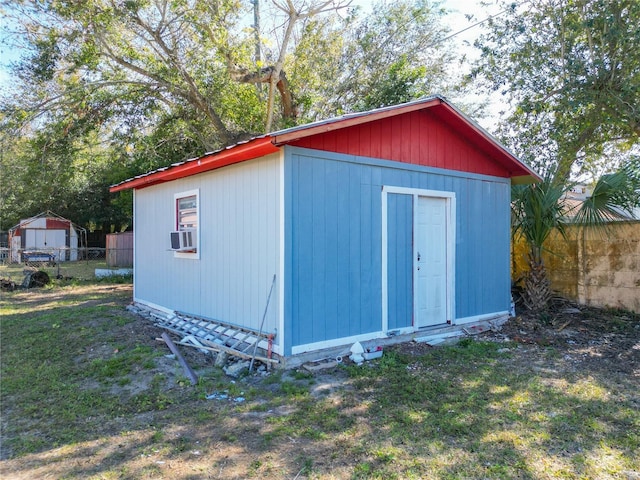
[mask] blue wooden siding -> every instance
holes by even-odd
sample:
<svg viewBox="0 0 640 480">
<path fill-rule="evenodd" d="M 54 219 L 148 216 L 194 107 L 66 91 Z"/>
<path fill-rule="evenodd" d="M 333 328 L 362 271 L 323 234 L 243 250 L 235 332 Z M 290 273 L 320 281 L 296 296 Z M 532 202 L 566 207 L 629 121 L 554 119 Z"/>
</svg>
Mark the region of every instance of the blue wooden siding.
<svg viewBox="0 0 640 480">
<path fill-rule="evenodd" d="M 388 326 L 390 330 L 409 327 L 413 324 L 413 303 L 412 299 L 413 285 L 413 196 L 401 194 L 388 194 L 387 203 L 387 226 L 388 234 L 387 241 L 388 245 L 387 250 L 388 265 L 387 278 L 388 300 Z"/>
<path fill-rule="evenodd" d="M 373 247 L 376 238 L 379 246 L 380 217 L 375 212 L 380 212 L 380 190 L 373 194 L 371 184 L 371 169 L 354 169 L 348 163 L 296 157 L 288 159 L 285 169 L 285 183 L 290 194 L 285 197 L 285 214 L 291 223 L 285 234 L 285 255 L 289 260 L 285 265 L 286 273 L 285 320 L 286 340 L 291 340 L 290 346 L 378 331 L 381 320 L 378 302 L 380 295 L 380 249 Z"/>
<path fill-rule="evenodd" d="M 456 219 L 455 318 L 461 318 L 506 311 L 509 307 L 510 276 L 509 265 L 509 203 L 510 185 L 507 179 L 298 148 L 286 147 L 285 161 L 285 354 L 291 354 L 291 347 L 381 331 L 381 257 L 382 253 L 381 200 L 383 185 L 455 192 L 457 207 Z M 389 329 L 407 325 L 407 309 L 412 310 L 412 289 L 403 287 L 411 276 L 412 247 L 406 227 L 409 212 L 406 199 L 389 195 L 390 203 L 396 210 L 394 227 L 401 230 L 391 244 L 394 256 L 407 262 L 389 273 L 389 305 L 398 310 L 389 313 Z"/>
</svg>

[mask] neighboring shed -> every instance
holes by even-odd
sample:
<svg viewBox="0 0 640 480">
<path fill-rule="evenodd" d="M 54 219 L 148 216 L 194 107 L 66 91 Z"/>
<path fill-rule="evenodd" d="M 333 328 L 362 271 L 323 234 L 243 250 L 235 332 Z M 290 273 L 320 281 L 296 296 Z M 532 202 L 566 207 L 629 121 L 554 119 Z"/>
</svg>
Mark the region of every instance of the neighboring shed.
<svg viewBox="0 0 640 480">
<path fill-rule="evenodd" d="M 400 338 L 403 334 L 422 334 L 447 325 L 467 326 L 481 320 L 507 318 L 510 306 L 510 183 L 534 182 L 539 177 L 492 137 L 442 97 L 431 97 L 414 102 L 345 116 L 264 135 L 239 144 L 112 185 L 111 192 L 134 188 L 134 301 L 139 305 L 167 312 L 180 311 L 259 330 L 274 273 L 277 279 L 262 330 L 276 334 L 273 351 L 283 359 L 301 354 L 376 339 Z"/>
<path fill-rule="evenodd" d="M 22 220 L 9 230 L 9 247 L 10 262 L 37 261 L 74 261 L 79 259 L 79 249 L 83 247 L 86 233 L 85 229 L 62 217 L 52 212 L 47 211 L 30 218 Z"/>
</svg>

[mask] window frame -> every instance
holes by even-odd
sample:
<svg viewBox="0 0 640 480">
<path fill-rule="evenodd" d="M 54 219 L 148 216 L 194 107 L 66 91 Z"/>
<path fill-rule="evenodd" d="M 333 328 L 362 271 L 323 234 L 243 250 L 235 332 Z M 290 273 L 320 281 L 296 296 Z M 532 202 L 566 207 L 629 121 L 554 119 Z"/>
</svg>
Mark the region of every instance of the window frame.
<svg viewBox="0 0 640 480">
<path fill-rule="evenodd" d="M 182 231 L 186 228 L 180 228 L 180 211 L 179 204 L 180 200 L 190 197 L 195 197 L 195 211 L 196 215 L 195 238 L 196 245 L 194 251 L 174 251 L 174 258 L 196 259 L 200 259 L 200 232 L 201 228 L 200 199 L 199 188 L 176 193 L 173 196 L 173 231 Z"/>
</svg>

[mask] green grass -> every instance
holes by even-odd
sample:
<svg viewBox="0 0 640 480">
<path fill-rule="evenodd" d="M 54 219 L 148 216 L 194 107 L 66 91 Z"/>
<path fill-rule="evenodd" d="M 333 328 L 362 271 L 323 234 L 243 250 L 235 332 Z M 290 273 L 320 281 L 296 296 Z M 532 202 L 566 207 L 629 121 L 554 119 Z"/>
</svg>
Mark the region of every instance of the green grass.
<svg viewBox="0 0 640 480">
<path fill-rule="evenodd" d="M 317 396 L 311 391 L 326 379 L 303 371 L 275 372 L 264 378 L 249 376 L 233 381 L 204 360 L 198 367 L 200 382 L 192 387 L 176 364 L 174 372 L 158 369 L 168 350 L 150 335 L 137 334 L 144 322 L 123 310 L 129 295 L 109 284 L 55 285 L 47 289 L 6 294 L 0 300 L 2 350 L 0 398 L 3 410 L 3 446 L 17 462 L 25 458 L 25 469 L 39 462 L 52 462 L 46 453 L 58 447 L 55 469 L 67 458 L 69 463 L 60 478 L 175 478 L 176 468 L 186 472 L 181 478 L 294 478 L 411 479 L 432 478 L 451 479 L 624 478 L 640 470 L 640 414 L 637 407 L 638 395 L 636 379 L 605 369 L 564 368 L 564 352 L 553 347 L 538 348 L 536 357 L 524 357 L 526 348 L 516 344 L 465 340 L 456 345 L 426 350 L 420 355 L 409 355 L 404 348 L 389 348 L 378 361 L 340 367 L 329 374 L 344 385 L 333 394 Z M 637 318 L 615 311 L 615 332 L 638 337 Z M 77 465 L 92 462 L 95 441 L 110 455 L 84 470 Z M 206 400 L 211 392 L 227 392 L 229 400 Z"/>
<path fill-rule="evenodd" d="M 456 346 L 436 349 L 418 359 L 398 354 L 387 355 L 375 368 L 351 368 L 350 373 L 355 378 L 357 391 L 370 393 L 367 417 L 373 421 L 373 436 L 380 434 L 394 445 L 410 445 L 412 455 L 426 459 L 421 468 L 432 471 L 437 464 L 432 457 L 438 457 L 448 450 L 461 449 L 455 464 L 436 468 L 442 478 L 537 478 L 534 468 L 534 459 L 548 457 L 567 457 L 568 478 L 597 478 L 584 464 L 585 452 L 596 452 L 606 444 L 616 458 L 614 470 L 632 464 L 637 469 L 639 465 L 635 453 L 639 447 L 640 416 L 634 406 L 632 397 L 620 403 L 613 401 L 607 386 L 601 385 L 602 380 L 586 375 L 573 376 L 558 384 L 528 370 L 514 369 L 507 359 L 512 355 L 497 352 L 501 344 L 467 341 Z M 356 470 L 376 479 L 375 464 L 388 476 L 374 450 L 367 455 L 374 459 L 361 465 Z M 400 468 L 401 477 L 410 476 L 414 467 Z M 394 458 L 394 462 L 408 463 L 409 458 L 402 454 Z M 564 474 L 558 471 L 546 473 L 553 478 L 563 478 Z"/>
<path fill-rule="evenodd" d="M 58 302 L 45 309 L 28 310 L 12 304 L 9 293 L 0 301 L 2 346 L 1 366 L 2 370 L 2 405 L 13 405 L 20 413 L 18 422 L 9 426 L 6 433 L 23 429 L 28 424 L 39 424 L 44 427 L 49 442 L 58 445 L 91 437 L 91 430 L 102 417 L 119 416 L 131 410 L 151 409 L 162 403 L 152 389 L 131 403 L 123 404 L 119 396 L 110 392 L 110 386 L 115 384 L 122 387 L 130 383 L 128 375 L 135 370 L 153 368 L 154 360 L 161 353 L 150 345 L 133 345 L 124 343 L 115 334 L 135 320 L 118 306 L 104 305 L 82 306 L 82 304 L 105 296 L 91 291 L 85 295 Z M 18 454 L 37 451 L 43 443 L 43 439 L 26 434 L 9 439 L 9 446 Z M 92 358 L 92 350 L 101 350 L 101 357 Z"/>
<path fill-rule="evenodd" d="M 131 276 L 123 275 L 114 276 L 108 279 L 96 279 L 95 274 L 95 269 L 107 269 L 106 260 L 102 259 L 96 260 L 88 260 L 69 262 L 60 262 L 56 265 L 40 264 L 36 266 L 37 270 L 45 271 L 52 280 L 53 285 L 74 285 L 87 282 L 118 283 L 131 283 Z M 0 278 L 8 278 L 17 284 L 21 284 L 24 278 L 25 265 L 21 264 L 0 264 Z M 62 279 L 56 279 L 59 275 Z"/>
</svg>

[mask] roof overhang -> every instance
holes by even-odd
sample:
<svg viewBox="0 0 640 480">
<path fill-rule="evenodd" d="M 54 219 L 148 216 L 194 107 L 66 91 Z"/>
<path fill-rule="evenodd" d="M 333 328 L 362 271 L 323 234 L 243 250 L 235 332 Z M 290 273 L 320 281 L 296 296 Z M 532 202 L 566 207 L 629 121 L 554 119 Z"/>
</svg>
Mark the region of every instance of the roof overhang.
<svg viewBox="0 0 640 480">
<path fill-rule="evenodd" d="M 182 178 L 256 158 L 279 151 L 278 147 L 274 146 L 270 137 L 262 136 L 251 140 L 245 143 L 235 145 L 217 152 L 209 153 L 197 158 L 175 164 L 169 167 L 162 168 L 146 174 L 140 175 L 110 187 L 110 192 L 117 192 L 123 190 L 141 188 Z"/>
</svg>

